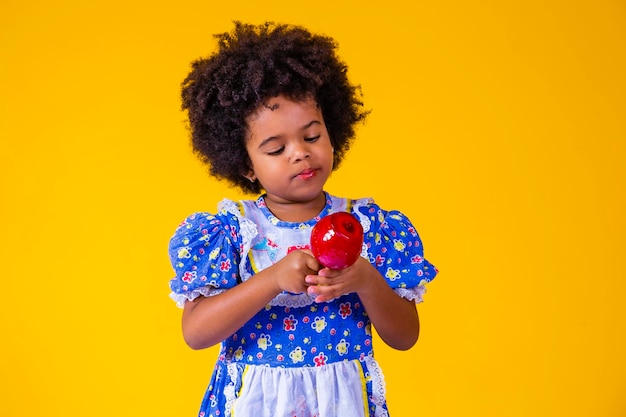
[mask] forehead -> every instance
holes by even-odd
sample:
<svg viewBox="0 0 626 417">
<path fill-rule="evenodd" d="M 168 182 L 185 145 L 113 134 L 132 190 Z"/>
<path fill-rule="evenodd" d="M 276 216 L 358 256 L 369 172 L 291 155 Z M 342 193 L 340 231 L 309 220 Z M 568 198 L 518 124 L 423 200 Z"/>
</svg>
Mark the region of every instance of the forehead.
<svg viewBox="0 0 626 417">
<path fill-rule="evenodd" d="M 312 115 L 318 116 L 320 112 L 318 104 L 312 97 L 308 97 L 301 99 L 291 99 L 279 94 L 279 96 L 268 98 L 251 113 L 246 120 L 249 125 L 263 123 L 275 119 L 287 118 L 306 117 Z"/>
<path fill-rule="evenodd" d="M 321 110 L 316 101 L 311 98 L 307 98 L 298 100 L 290 99 L 283 96 L 278 96 L 268 99 L 261 105 L 246 119 L 247 123 L 246 141 L 248 146 L 264 142 L 269 138 L 277 138 L 300 134 L 304 130 L 311 126 L 316 122 L 318 125 L 323 124 L 323 118 Z"/>
</svg>

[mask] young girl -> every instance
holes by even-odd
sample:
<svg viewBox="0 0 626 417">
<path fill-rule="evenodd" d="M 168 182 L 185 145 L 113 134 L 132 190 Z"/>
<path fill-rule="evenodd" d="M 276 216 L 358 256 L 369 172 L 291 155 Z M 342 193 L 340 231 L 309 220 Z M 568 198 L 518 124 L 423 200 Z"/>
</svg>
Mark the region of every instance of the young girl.
<svg viewBox="0 0 626 417">
<path fill-rule="evenodd" d="M 259 197 L 255 200 L 221 201 L 215 214 L 202 212 L 190 215 L 177 229 L 170 243 L 170 257 L 176 276 L 170 281 L 171 296 L 183 310 L 182 327 L 185 342 L 195 350 L 221 343 L 221 350 L 199 416 L 284 417 L 387 416 L 383 375 L 373 356 L 371 324 L 386 344 L 401 351 L 411 348 L 418 340 L 419 322 L 415 304 L 421 301 L 426 285 L 438 271 L 423 257 L 422 243 L 413 225 L 400 211 L 384 211 L 370 199 L 345 199 L 324 192 L 325 183 L 348 149 L 354 134 L 354 126 L 366 117 L 357 88 L 348 82 L 345 64 L 337 57 L 335 41 L 297 26 L 270 24 L 254 26 L 236 22 L 233 32 L 216 35 L 220 46 L 215 54 L 195 62 L 182 87 L 183 108 L 188 114 L 194 150 L 209 166 L 211 174 Z M 322 267 L 309 249 L 311 229 L 323 216 L 340 211 L 352 212 L 365 229 L 361 255 L 353 265 L 339 271 Z"/>
</svg>

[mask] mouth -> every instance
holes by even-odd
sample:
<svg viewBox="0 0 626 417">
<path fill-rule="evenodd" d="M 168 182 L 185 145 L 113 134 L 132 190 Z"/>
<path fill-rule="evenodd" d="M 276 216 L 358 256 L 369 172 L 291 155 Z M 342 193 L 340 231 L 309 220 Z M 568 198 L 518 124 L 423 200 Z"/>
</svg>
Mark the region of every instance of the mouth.
<svg viewBox="0 0 626 417">
<path fill-rule="evenodd" d="M 295 178 L 304 179 L 310 179 L 316 176 L 318 170 L 314 169 L 308 168 L 304 170 L 303 170 L 296 175 Z"/>
</svg>

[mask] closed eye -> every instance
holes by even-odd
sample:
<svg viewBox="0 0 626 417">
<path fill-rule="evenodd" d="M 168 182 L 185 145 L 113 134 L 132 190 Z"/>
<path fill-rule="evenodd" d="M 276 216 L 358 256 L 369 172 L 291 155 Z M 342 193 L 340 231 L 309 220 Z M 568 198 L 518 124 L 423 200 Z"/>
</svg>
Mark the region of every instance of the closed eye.
<svg viewBox="0 0 626 417">
<path fill-rule="evenodd" d="M 284 146 L 282 146 L 276 150 L 269 152 L 267 152 L 267 155 L 274 156 L 280 155 L 284 150 Z"/>
<path fill-rule="evenodd" d="M 303 139 L 307 142 L 314 142 L 318 140 L 321 136 L 322 135 L 316 135 L 318 136 L 305 138 Z"/>
</svg>

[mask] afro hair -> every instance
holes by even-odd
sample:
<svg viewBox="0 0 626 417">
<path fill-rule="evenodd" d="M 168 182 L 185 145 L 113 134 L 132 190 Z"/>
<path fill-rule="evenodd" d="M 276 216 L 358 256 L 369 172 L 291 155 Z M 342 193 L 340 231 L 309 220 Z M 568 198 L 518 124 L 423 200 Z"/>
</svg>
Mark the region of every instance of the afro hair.
<svg viewBox="0 0 626 417">
<path fill-rule="evenodd" d="M 213 35 L 218 42 L 216 51 L 207 58 L 198 59 L 192 63 L 190 72 L 182 84 L 182 107 L 187 113 L 193 151 L 209 168 L 210 175 L 229 182 L 247 193 L 259 194 L 262 190 L 259 182 L 251 182 L 242 176 L 249 170 L 250 164 L 246 149 L 247 118 L 268 99 L 281 95 L 297 101 L 312 97 L 320 107 L 335 151 L 334 168 L 339 166 L 355 135 L 355 124 L 364 121 L 369 112 L 363 109 L 360 87 L 350 84 L 347 75 L 347 66 L 336 54 L 337 44 L 332 38 L 322 35 L 313 34 L 303 27 L 269 22 L 257 26 L 234 21 L 235 26 L 232 32 Z"/>
</svg>

